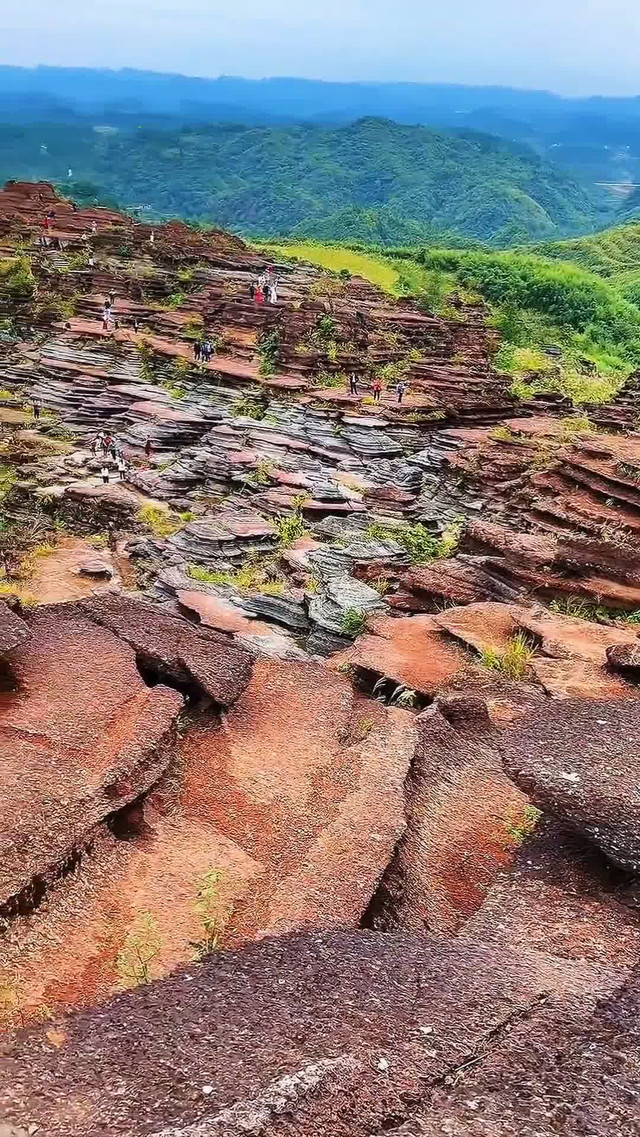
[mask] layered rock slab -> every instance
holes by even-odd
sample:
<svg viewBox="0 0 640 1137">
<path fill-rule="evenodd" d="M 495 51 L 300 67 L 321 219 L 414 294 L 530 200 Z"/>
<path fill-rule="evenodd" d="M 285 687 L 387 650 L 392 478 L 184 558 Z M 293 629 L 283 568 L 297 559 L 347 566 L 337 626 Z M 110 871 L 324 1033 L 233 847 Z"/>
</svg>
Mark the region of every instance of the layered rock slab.
<svg viewBox="0 0 640 1137">
<path fill-rule="evenodd" d="M 415 716 L 402 710 L 392 711 L 355 696 L 349 682 L 318 664 L 258 659 L 248 688 L 215 730 L 208 724 L 197 726 L 180 743 L 184 773 L 181 794 L 184 810 L 205 819 L 264 868 L 253 897 L 234 918 L 234 932 L 243 938 L 269 928 L 357 924 L 405 826 L 404 783 L 415 747 Z"/>
<path fill-rule="evenodd" d="M 0 901 L 6 903 L 39 876 L 55 870 L 76 847 L 84 843 L 95 824 L 150 787 L 170 761 L 173 722 L 183 702 L 179 694 L 165 687 L 147 688 L 139 675 L 132 650 L 105 629 L 99 628 L 71 606 L 38 609 L 29 619 L 31 637 L 11 654 L 12 689 L 0 691 L 0 736 L 3 750 L 0 831 L 2 835 Z"/>
<path fill-rule="evenodd" d="M 631 697 L 614 702 L 609 701 L 569 699 L 554 705 L 553 711 L 526 715 L 506 727 L 499 742 L 506 771 L 540 808 L 558 816 L 599 846 L 606 855 L 625 870 L 640 873 L 640 700 Z"/>
<path fill-rule="evenodd" d="M 530 1062 L 510 1037 L 521 1021 L 539 1038 L 545 1068 L 557 1050 L 558 1033 L 548 1026 L 547 1002 L 568 1034 L 582 1035 L 592 1024 L 596 999 L 613 995 L 629 974 L 623 966 L 600 972 L 588 963 L 556 958 L 552 968 L 541 968 L 537 953 L 512 949 L 503 941 L 473 944 L 432 936 L 334 932 L 269 938 L 240 952 L 223 953 L 203 966 L 117 998 L 97 1014 L 86 1011 L 71 1018 L 57 1031 L 34 1031 L 16 1043 L 7 1060 L 7 1081 L 0 1093 L 9 1120 L 38 1125 L 43 1137 L 56 1133 L 80 1137 L 100 1129 L 111 1133 L 238 1137 L 242 1132 L 307 1137 L 325 1132 L 333 1137 L 367 1137 L 413 1117 L 433 1118 L 432 1132 L 442 1132 L 461 1077 L 467 1087 L 482 1077 L 483 1065 L 503 1067 L 507 1058 L 528 1077 Z M 511 1101 L 505 1102 L 505 1115 L 522 1117 L 522 1128 L 497 1128 L 499 1134 L 531 1133 L 516 1078 Z M 475 1127 L 475 1109 L 468 1110 L 462 1134 L 494 1132 Z M 636 1106 L 632 1097 L 623 1113 L 628 1123 Z"/>
<path fill-rule="evenodd" d="M 156 672 L 159 678 L 187 685 L 191 684 L 200 688 L 220 705 L 227 706 L 236 700 L 249 681 L 252 665 L 252 655 L 229 642 L 228 638 L 212 630 L 195 626 L 182 617 L 163 612 L 157 606 L 128 596 L 102 596 L 81 602 L 78 608 L 86 617 L 115 634 L 132 647 L 141 665 Z"/>
</svg>

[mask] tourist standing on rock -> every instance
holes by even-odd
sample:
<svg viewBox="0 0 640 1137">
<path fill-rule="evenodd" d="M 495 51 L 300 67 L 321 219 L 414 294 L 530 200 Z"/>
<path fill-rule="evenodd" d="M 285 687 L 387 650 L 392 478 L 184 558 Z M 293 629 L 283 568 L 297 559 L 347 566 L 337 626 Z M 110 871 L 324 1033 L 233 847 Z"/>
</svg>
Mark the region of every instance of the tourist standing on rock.
<svg viewBox="0 0 640 1137">
<path fill-rule="evenodd" d="M 357 384 L 357 377 L 355 373 L 351 373 L 349 377 L 350 394 L 356 396 L 359 394 Z"/>
<path fill-rule="evenodd" d="M 123 454 L 119 452 L 116 460 L 119 477 L 121 481 L 125 480 L 127 472 L 127 464 Z"/>
<path fill-rule="evenodd" d="M 88 260 L 88 266 L 93 269 L 95 262 L 93 253 L 90 253 Z"/>
<path fill-rule="evenodd" d="M 111 456 L 113 460 L 117 460 L 118 450 L 117 445 L 115 440 L 111 435 L 109 441 L 109 451 Z"/>
<path fill-rule="evenodd" d="M 101 471 L 102 481 L 103 479 L 103 484 L 108 485 L 109 483 L 109 468 L 105 465 L 103 465 Z"/>
<path fill-rule="evenodd" d="M 269 286 L 269 302 L 273 305 L 277 304 L 278 300 L 278 295 L 277 284 L 274 280 Z"/>
<path fill-rule="evenodd" d="M 396 388 L 397 394 L 397 399 L 398 405 L 402 403 L 404 395 L 407 389 L 407 384 L 402 378 L 398 383 Z"/>
<path fill-rule="evenodd" d="M 154 245 L 155 241 L 155 233 L 152 229 L 149 239 L 150 244 Z"/>
<path fill-rule="evenodd" d="M 261 284 L 259 283 L 256 289 L 254 298 L 256 304 L 263 304 L 265 299 L 263 289 Z"/>
<path fill-rule="evenodd" d="M 147 459 L 150 459 L 152 451 L 152 446 L 150 438 L 147 438 L 144 449 L 144 452 Z"/>
<path fill-rule="evenodd" d="M 381 396 L 383 387 L 381 379 L 379 377 L 375 377 L 373 384 L 373 394 L 374 402 L 379 403 L 381 399 Z"/>
<path fill-rule="evenodd" d="M 193 356 L 195 361 L 199 361 L 201 357 L 201 345 L 199 341 L 195 341 L 193 345 Z"/>
<path fill-rule="evenodd" d="M 133 329 L 134 333 L 137 333 L 139 328 L 139 322 L 137 317 L 133 317 Z"/>
<path fill-rule="evenodd" d="M 106 306 L 103 310 L 102 331 L 108 332 L 109 328 L 110 314 L 111 316 L 110 309 Z"/>
<path fill-rule="evenodd" d="M 256 283 L 252 280 L 249 287 L 249 294 L 252 301 L 255 297 L 256 289 Z"/>
<path fill-rule="evenodd" d="M 33 415 L 36 422 L 40 419 L 41 410 L 41 406 L 40 402 L 36 399 L 34 399 L 32 404 L 33 408 Z"/>
<path fill-rule="evenodd" d="M 97 223 L 95 219 L 92 221 L 91 230 L 92 234 L 96 235 L 97 231 Z"/>
</svg>

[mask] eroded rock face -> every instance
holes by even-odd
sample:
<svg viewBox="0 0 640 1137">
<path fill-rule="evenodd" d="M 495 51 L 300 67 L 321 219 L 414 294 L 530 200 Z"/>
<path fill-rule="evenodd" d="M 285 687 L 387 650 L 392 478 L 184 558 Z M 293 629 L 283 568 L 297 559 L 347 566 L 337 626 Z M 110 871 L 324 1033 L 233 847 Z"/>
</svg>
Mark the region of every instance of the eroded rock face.
<svg viewBox="0 0 640 1137">
<path fill-rule="evenodd" d="M 84 846 L 95 824 L 149 788 L 167 766 L 172 753 L 172 726 L 182 703 L 180 695 L 163 686 L 148 690 L 139 675 L 132 650 L 107 630 L 96 626 L 72 608 L 63 606 L 39 610 L 30 617 L 30 639 L 14 650 L 11 656 L 12 689 L 0 692 L 0 733 L 3 740 L 2 785 L 2 865 L 0 903 L 6 903 L 39 876 L 43 878 L 58 869 L 73 850 Z"/>
<path fill-rule="evenodd" d="M 0 604 L 0 656 L 10 651 L 29 637 L 29 629 L 27 624 L 5 604 Z"/>
<path fill-rule="evenodd" d="M 269 938 L 238 953 L 223 953 L 205 967 L 117 998 L 97 1016 L 87 1011 L 63 1024 L 54 1044 L 33 1033 L 15 1047 L 9 1061 L 11 1084 L 1 1093 L 8 1117 L 38 1124 L 45 1135 L 60 1131 L 81 1137 L 98 1124 L 113 1133 L 236 1137 L 245 1131 L 306 1137 L 323 1131 L 337 1137 L 360 1137 L 404 1123 L 427 1127 L 405 1132 L 439 1132 L 446 1122 L 458 1135 L 475 1133 L 486 1102 L 494 1133 L 527 1132 L 531 1114 L 542 1122 L 547 1108 L 563 1104 L 563 1131 L 579 1135 L 586 1100 L 595 1134 L 611 1133 L 611 1110 L 620 1134 L 635 1124 L 635 1102 L 625 1080 L 590 1090 L 587 1077 L 611 1067 L 620 1040 L 629 1079 L 636 1071 L 638 1047 L 634 985 L 625 988 L 626 968 L 614 965 L 602 976 L 588 963 L 562 959 L 561 953 L 514 950 L 500 937 L 483 945 L 424 935 L 332 932 Z M 602 1040 L 590 1062 L 585 1057 L 592 1037 Z M 566 1048 L 571 1058 L 558 1069 L 557 1054 Z M 607 1102 L 606 1121 L 598 1125 L 598 1109 Z M 532 1036 L 535 1062 L 526 1043 Z"/>
<path fill-rule="evenodd" d="M 219 704 L 227 706 L 234 702 L 246 685 L 251 674 L 252 656 L 213 631 L 196 627 L 181 617 L 165 614 L 156 607 L 146 602 L 123 596 L 103 596 L 78 603 L 78 608 L 87 618 L 108 629 L 133 648 L 142 667 L 160 678 L 201 689 Z"/>
<path fill-rule="evenodd" d="M 506 770 L 539 807 L 562 818 L 598 845 L 611 860 L 630 872 L 640 873 L 640 799 L 638 763 L 638 746 L 640 742 L 640 701 L 631 699 L 613 702 L 569 699 L 555 706 L 554 711 L 526 716 L 516 721 L 504 732 L 500 743 Z"/>
</svg>

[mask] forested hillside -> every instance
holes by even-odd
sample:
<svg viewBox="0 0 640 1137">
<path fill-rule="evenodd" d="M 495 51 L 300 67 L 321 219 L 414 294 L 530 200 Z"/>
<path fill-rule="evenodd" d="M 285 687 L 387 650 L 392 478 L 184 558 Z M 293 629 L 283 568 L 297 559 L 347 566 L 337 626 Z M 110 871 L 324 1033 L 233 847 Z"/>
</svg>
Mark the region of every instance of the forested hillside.
<svg viewBox="0 0 640 1137">
<path fill-rule="evenodd" d="M 336 130 L 302 125 L 279 128 L 214 125 L 167 131 L 65 125 L 7 126 L 0 128 L 0 179 L 54 179 L 75 194 L 82 182 L 95 183 L 100 193 L 129 207 L 144 206 L 148 216 L 176 215 L 229 227 L 251 236 L 287 235 L 392 244 L 445 240 L 449 232 L 499 246 L 586 231 L 605 219 L 597 198 L 570 175 L 537 158 L 528 148 L 471 132 L 447 134 L 379 119 L 366 119 Z"/>
<path fill-rule="evenodd" d="M 267 125 L 301 123 L 343 125 L 371 115 L 410 125 L 426 125 L 439 130 L 470 129 L 523 143 L 554 164 L 573 170 L 586 182 L 635 182 L 640 148 L 640 102 L 634 98 L 564 98 L 546 91 L 454 84 L 326 82 L 296 78 L 247 79 L 225 76 L 214 79 L 146 71 L 50 67 L 26 68 L 0 67 L 1 121 L 27 124 L 45 122 L 161 126 L 221 122 Z"/>
</svg>

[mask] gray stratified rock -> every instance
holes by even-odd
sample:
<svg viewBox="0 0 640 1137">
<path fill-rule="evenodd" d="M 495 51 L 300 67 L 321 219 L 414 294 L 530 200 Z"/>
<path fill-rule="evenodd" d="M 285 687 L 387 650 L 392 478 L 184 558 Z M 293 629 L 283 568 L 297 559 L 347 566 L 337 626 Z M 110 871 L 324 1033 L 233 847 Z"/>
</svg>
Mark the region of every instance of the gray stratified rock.
<svg viewBox="0 0 640 1137">
<path fill-rule="evenodd" d="M 343 630 L 343 621 L 346 613 L 351 610 L 359 611 L 366 615 L 386 608 L 379 593 L 367 585 L 344 574 L 345 575 L 331 577 L 327 583 L 325 593 L 312 599 L 309 606 L 309 616 L 313 622 L 328 631 L 339 635 Z"/>
</svg>

